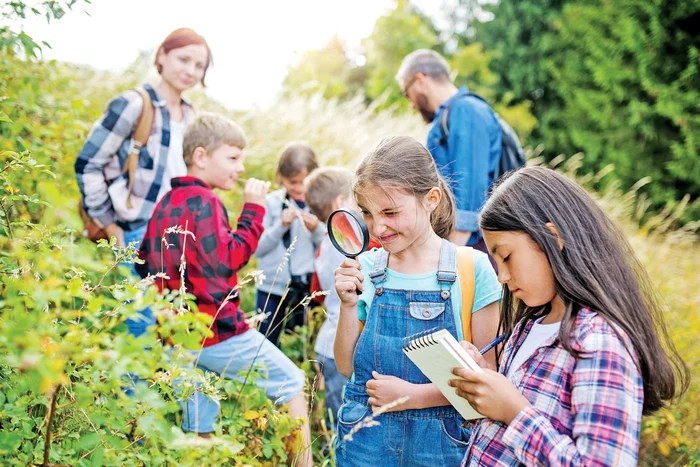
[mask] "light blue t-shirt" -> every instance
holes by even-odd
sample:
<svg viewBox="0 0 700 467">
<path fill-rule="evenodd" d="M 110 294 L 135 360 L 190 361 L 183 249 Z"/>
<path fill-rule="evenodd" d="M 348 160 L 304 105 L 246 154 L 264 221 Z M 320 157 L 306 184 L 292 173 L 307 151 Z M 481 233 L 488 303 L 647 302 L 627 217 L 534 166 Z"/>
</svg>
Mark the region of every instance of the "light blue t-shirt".
<svg viewBox="0 0 700 467">
<path fill-rule="evenodd" d="M 474 257 L 475 285 L 474 299 L 472 313 L 476 312 L 488 305 L 501 299 L 502 293 L 502 288 L 490 263 L 487 255 L 480 251 L 473 249 Z M 437 269 L 431 272 L 419 274 L 406 274 L 397 272 L 387 267 L 387 275 L 383 285 L 386 289 L 415 290 L 441 290 L 437 278 Z M 362 254 L 358 258 L 362 268 L 364 292 L 360 295 L 358 303 L 358 317 L 359 321 L 365 321 L 375 295 L 375 288 L 370 279 L 369 275 L 372 270 L 378 249 L 375 248 Z M 462 292 L 458 279 L 451 287 L 452 306 L 458 332 L 461 338 Z"/>
</svg>

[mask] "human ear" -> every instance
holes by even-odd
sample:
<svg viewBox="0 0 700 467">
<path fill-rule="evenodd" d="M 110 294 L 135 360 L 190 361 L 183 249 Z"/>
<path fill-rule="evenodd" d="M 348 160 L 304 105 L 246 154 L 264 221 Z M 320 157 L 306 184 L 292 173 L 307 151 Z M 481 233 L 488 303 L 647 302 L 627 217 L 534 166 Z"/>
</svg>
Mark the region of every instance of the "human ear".
<svg viewBox="0 0 700 467">
<path fill-rule="evenodd" d="M 333 201 L 331 204 L 332 210 L 337 210 L 343 208 L 345 205 L 346 197 L 342 195 L 338 195 Z"/>
<path fill-rule="evenodd" d="M 200 169 L 205 169 L 207 164 L 208 159 L 208 155 L 206 149 L 198 146 L 195 149 L 192 156 L 193 165 Z"/>
<path fill-rule="evenodd" d="M 435 210 L 439 204 L 442 198 L 442 192 L 439 187 L 434 187 L 425 195 L 424 202 L 424 207 L 427 211 L 431 212 Z"/>
<path fill-rule="evenodd" d="M 558 244 L 560 249 L 560 251 L 562 251 L 564 247 L 564 243 L 562 238 L 561 237 L 557 228 L 552 222 L 549 222 L 545 224 L 546 226 L 549 230 L 557 239 Z"/>
</svg>

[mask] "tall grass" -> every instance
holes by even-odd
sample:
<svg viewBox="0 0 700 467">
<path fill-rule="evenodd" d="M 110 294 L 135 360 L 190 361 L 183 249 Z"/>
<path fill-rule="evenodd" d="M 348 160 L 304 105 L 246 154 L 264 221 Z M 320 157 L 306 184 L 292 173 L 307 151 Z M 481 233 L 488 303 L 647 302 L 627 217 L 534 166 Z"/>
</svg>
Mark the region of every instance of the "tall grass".
<svg viewBox="0 0 700 467">
<path fill-rule="evenodd" d="M 579 174 L 580 156 L 560 157 L 550 164 L 568 173 L 593 193 L 603 207 L 623 229 L 659 291 L 667 310 L 667 322 L 672 339 L 689 367 L 693 376 L 690 389 L 682 399 L 654 416 L 645 418 L 642 436 L 641 462 L 646 465 L 667 465 L 671 463 L 700 462 L 700 383 L 697 376 L 700 365 L 700 347 L 695 343 L 700 332 L 700 290 L 697 269 L 700 259 L 698 236 L 700 220 L 677 230 L 675 222 L 686 204 L 681 204 L 676 210 L 659 213 L 647 213 L 648 201 L 636 191 L 647 181 L 640 176 L 640 184 L 625 193 L 614 180 L 614 169 L 609 167 L 597 174 Z M 200 109 L 218 110 L 243 124 L 250 144 L 246 151 L 246 177 L 274 180 L 277 153 L 290 140 L 306 140 L 314 148 L 322 165 L 339 165 L 354 168 L 362 156 L 384 137 L 399 134 L 410 135 L 421 141 L 425 140 L 427 129 L 418 116 L 375 111 L 375 106 L 365 104 L 361 98 L 344 102 L 323 100 L 322 96 L 282 98 L 268 108 L 241 113 L 226 110 L 197 91 L 191 96 Z M 82 72 L 76 75 L 75 89 L 92 89 L 87 94 L 99 100 L 92 102 L 88 96 L 89 108 L 102 110 L 106 102 L 105 89 L 95 85 L 94 74 Z M 233 217 L 242 205 L 242 187 L 221 195 Z M 254 311 L 255 295 L 251 286 L 240 290 L 243 309 Z M 137 78 L 129 74 L 129 83 L 110 81 L 109 90 L 132 87 Z M 72 171 L 66 171 L 61 177 L 73 177 Z M 253 260 L 246 270 L 256 269 Z M 76 155 L 65 154 L 72 161 Z M 72 223 L 78 227 L 77 215 Z M 95 110 L 94 119 L 100 115 Z"/>
</svg>

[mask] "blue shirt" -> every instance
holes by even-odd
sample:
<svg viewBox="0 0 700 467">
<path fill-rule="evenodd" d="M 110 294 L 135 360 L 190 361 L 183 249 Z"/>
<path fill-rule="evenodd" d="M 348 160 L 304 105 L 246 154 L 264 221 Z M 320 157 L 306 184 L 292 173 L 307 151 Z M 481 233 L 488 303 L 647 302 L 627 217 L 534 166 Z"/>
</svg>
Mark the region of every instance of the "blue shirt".
<svg viewBox="0 0 700 467">
<path fill-rule="evenodd" d="M 468 96 L 469 92 L 468 87 L 461 87 L 456 95 L 444 102 L 437 110 L 427 138 L 427 147 L 434 159 L 441 174 L 453 191 L 457 207 L 456 225 L 455 229 L 461 231 L 478 232 L 478 218 L 479 212 L 485 201 L 501 156 L 502 131 L 495 114 L 488 104 L 473 96 Z M 446 144 L 441 144 L 442 132 L 440 126 L 440 118 L 447 105 L 450 105 L 448 117 L 449 138 Z M 469 244 L 474 244 L 478 237 L 473 234 Z"/>
<path fill-rule="evenodd" d="M 488 305 L 501 299 L 502 288 L 490 263 L 487 255 L 480 251 L 474 249 L 474 267 L 475 281 L 474 298 L 472 313 L 477 312 Z M 421 274 L 402 274 L 387 267 L 387 275 L 383 286 L 388 289 L 409 290 L 441 290 L 437 278 L 437 270 Z M 362 254 L 358 257 L 364 277 L 363 285 L 365 291 L 360 295 L 358 303 L 358 320 L 366 321 L 368 310 L 370 310 L 375 293 L 375 288 L 369 276 L 378 250 L 376 248 Z M 461 322 L 462 310 L 462 294 L 460 284 L 457 280 L 451 288 L 452 307 L 459 336 L 461 340 L 462 326 Z"/>
</svg>

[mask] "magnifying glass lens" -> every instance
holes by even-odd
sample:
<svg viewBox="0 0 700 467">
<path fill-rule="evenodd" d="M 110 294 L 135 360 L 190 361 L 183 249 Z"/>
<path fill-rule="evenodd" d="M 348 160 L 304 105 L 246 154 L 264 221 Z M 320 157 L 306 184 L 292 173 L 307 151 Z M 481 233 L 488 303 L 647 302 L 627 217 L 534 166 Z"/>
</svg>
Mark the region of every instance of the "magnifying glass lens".
<svg viewBox="0 0 700 467">
<path fill-rule="evenodd" d="M 328 232 L 334 246 L 347 257 L 356 257 L 365 250 L 369 242 L 369 236 L 366 225 L 358 215 L 349 211 L 343 210 L 339 210 L 332 213 L 328 221 Z"/>
</svg>

